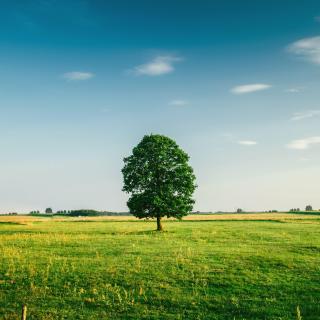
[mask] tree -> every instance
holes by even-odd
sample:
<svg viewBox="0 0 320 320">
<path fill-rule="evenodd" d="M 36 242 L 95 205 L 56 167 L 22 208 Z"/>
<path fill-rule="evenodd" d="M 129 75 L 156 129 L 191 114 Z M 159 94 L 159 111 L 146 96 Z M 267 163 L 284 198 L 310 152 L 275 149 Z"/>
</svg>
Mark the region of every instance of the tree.
<svg viewBox="0 0 320 320">
<path fill-rule="evenodd" d="M 235 211 L 238 213 L 242 213 L 244 211 L 240 208 L 239 208 Z"/>
<path fill-rule="evenodd" d="M 45 211 L 46 214 L 52 214 L 52 212 L 53 212 L 51 208 L 46 208 Z"/>
<path fill-rule="evenodd" d="M 305 209 L 307 211 L 312 211 L 313 209 L 311 205 L 307 205 Z"/>
<path fill-rule="evenodd" d="M 131 195 L 127 203 L 130 213 L 139 218 L 157 218 L 157 231 L 162 231 L 161 217 L 174 217 L 180 219 L 192 211 L 194 200 L 191 198 L 196 187 L 195 182 L 195 177 L 192 167 L 188 164 L 189 156 L 178 146 L 174 140 L 162 135 L 150 135 L 144 136 L 140 143 L 134 148 L 132 154 L 128 157 L 124 158 L 124 166 L 122 170 L 124 181 L 124 185 L 123 190 Z"/>
</svg>

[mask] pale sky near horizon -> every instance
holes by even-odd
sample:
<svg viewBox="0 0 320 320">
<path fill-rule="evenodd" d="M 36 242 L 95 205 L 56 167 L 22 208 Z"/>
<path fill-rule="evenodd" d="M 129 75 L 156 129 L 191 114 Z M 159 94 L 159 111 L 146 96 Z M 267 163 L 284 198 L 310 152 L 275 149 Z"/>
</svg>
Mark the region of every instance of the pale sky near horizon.
<svg viewBox="0 0 320 320">
<path fill-rule="evenodd" d="M 204 211 L 261 210 L 303 208 L 308 204 L 320 209 L 320 104 L 320 2 L 315 0 L 245 0 L 154 1 L 94 0 L 36 0 L 31 2 L 20 0 L 0 0 L 0 147 L 0 212 L 42 210 L 49 206 L 55 210 L 85 208 L 115 211 L 126 211 L 126 196 L 122 191 L 122 161 L 145 134 L 156 133 L 167 135 L 172 138 L 188 153 L 197 178 L 196 204 L 194 209 Z"/>
</svg>

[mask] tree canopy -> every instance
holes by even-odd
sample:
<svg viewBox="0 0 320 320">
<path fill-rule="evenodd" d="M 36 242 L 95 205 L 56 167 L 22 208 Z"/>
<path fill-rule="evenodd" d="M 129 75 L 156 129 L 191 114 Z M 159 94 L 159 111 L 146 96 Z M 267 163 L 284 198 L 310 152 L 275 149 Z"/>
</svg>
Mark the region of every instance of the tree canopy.
<svg viewBox="0 0 320 320">
<path fill-rule="evenodd" d="M 195 177 L 192 167 L 188 164 L 189 156 L 177 145 L 175 141 L 165 136 L 152 134 L 144 136 L 140 143 L 133 150 L 131 155 L 123 159 L 125 164 L 122 170 L 124 181 L 124 185 L 123 190 L 131 195 L 127 203 L 130 213 L 139 218 L 157 218 L 157 230 L 162 230 L 161 217 L 174 217 L 179 219 L 191 212 L 194 204 L 193 193 L 196 187 L 195 182 Z"/>
</svg>

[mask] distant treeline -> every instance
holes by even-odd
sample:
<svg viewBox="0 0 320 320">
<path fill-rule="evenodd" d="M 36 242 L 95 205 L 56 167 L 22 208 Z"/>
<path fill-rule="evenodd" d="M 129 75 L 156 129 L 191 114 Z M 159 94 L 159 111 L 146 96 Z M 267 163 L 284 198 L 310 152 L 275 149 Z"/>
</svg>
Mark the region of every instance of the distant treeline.
<svg viewBox="0 0 320 320">
<path fill-rule="evenodd" d="M 126 212 L 117 212 L 99 211 L 87 209 L 80 209 L 78 210 L 72 210 L 66 215 L 73 216 L 126 216 L 131 215 L 130 213 Z"/>
<path fill-rule="evenodd" d="M 54 213 L 51 208 L 46 208 L 44 214 L 38 211 L 31 211 L 28 215 L 37 216 L 68 216 L 72 217 L 87 216 L 131 216 L 130 212 L 121 212 L 103 211 L 99 211 L 91 209 L 64 210 L 59 210 Z M 239 208 L 232 212 L 220 211 L 212 212 L 194 211 L 190 214 L 208 215 L 215 214 L 234 214 L 239 213 L 237 214 L 264 213 L 276 213 L 280 211 L 276 210 L 269 210 L 257 212 L 258 211 L 247 211 Z M 304 210 L 300 210 L 300 208 L 293 208 L 288 211 L 281 211 L 282 213 L 286 212 L 290 213 L 311 214 L 320 214 L 319 211 L 313 209 L 311 205 L 307 205 Z M 17 215 L 17 213 L 13 212 L 7 215 Z"/>
<path fill-rule="evenodd" d="M 38 211 L 31 211 L 29 214 L 33 216 L 69 216 L 73 217 L 86 216 L 129 216 L 132 215 L 128 212 L 118 212 L 100 211 L 89 209 L 66 210 L 60 210 L 55 213 L 54 213 L 50 210 L 46 209 L 45 213 L 41 213 Z"/>
</svg>

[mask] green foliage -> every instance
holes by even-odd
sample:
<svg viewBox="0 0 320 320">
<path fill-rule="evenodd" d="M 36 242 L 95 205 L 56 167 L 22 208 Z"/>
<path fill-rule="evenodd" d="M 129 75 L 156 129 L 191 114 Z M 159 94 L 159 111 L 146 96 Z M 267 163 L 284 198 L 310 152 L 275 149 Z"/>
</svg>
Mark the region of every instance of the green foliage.
<svg viewBox="0 0 320 320">
<path fill-rule="evenodd" d="M 80 209 L 76 210 L 71 210 L 70 213 L 67 214 L 70 216 L 100 216 L 101 214 L 100 212 L 95 210 L 89 209 Z"/>
<path fill-rule="evenodd" d="M 311 205 L 307 205 L 305 211 L 312 211 L 313 209 Z"/>
<path fill-rule="evenodd" d="M 53 212 L 52 208 L 46 208 L 45 211 L 46 214 L 52 214 Z"/>
<path fill-rule="evenodd" d="M 165 221 L 167 233 L 144 231 L 150 228 L 151 221 L 109 222 L 93 222 L 46 219 L 21 224 L 0 223 L 0 319 L 7 320 L 19 319 L 22 304 L 28 304 L 28 320 L 50 320 L 71 319 L 86 320 L 115 319 L 119 320 L 134 319 L 161 319 L 238 320 L 277 319 L 286 320 L 301 319 L 318 320 L 320 313 L 320 272 L 319 268 L 320 254 L 320 217 L 305 220 L 301 214 L 296 220 L 287 220 L 283 223 L 272 221 Z"/>
<path fill-rule="evenodd" d="M 124 181 L 123 191 L 132 194 L 127 203 L 130 213 L 139 218 L 160 218 L 165 216 L 172 217 L 181 218 L 191 212 L 195 201 L 191 198 L 196 187 L 195 182 L 195 176 L 191 167 L 188 163 L 189 157 L 173 140 L 165 136 L 159 135 L 145 135 L 142 140 L 133 150 L 132 155 L 124 159 L 125 166 L 122 170 Z"/>
<path fill-rule="evenodd" d="M 41 213 L 37 210 L 33 210 L 35 211 L 32 211 L 28 214 L 33 215 L 39 214 Z"/>
</svg>

